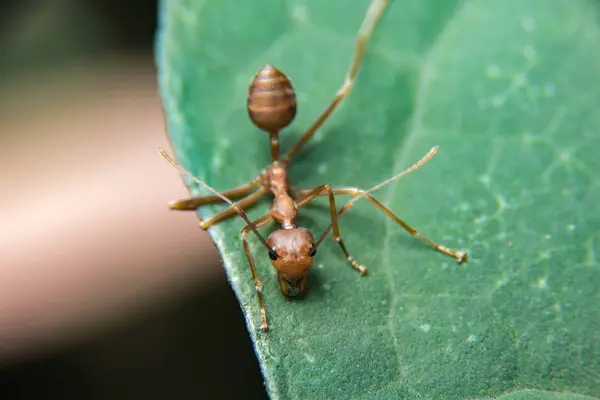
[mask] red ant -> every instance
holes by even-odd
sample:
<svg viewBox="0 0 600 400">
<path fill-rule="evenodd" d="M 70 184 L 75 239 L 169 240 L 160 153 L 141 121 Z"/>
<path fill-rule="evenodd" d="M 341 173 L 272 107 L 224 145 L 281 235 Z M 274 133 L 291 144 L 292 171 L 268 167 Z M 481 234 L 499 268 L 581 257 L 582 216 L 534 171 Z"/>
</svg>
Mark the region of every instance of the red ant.
<svg viewBox="0 0 600 400">
<path fill-rule="evenodd" d="M 208 189 L 214 195 L 186 199 L 170 203 L 170 208 L 176 210 L 194 210 L 203 205 L 226 202 L 231 206 L 207 220 L 201 221 L 200 226 L 203 230 L 236 214 L 240 215 L 248 225 L 242 229 L 241 237 L 253 277 L 261 312 L 261 330 L 268 330 L 265 305 L 262 295 L 263 285 L 259 278 L 247 240 L 248 233 L 252 230 L 267 250 L 273 266 L 277 272 L 281 292 L 288 297 L 293 297 L 306 291 L 309 271 L 318 247 L 332 228 L 334 238 L 341 248 L 350 264 L 363 276 L 368 270 L 356 261 L 348 252 L 340 234 L 337 221 L 358 199 L 364 197 L 412 235 L 419 238 L 436 250 L 451 257 L 461 263 L 469 259 L 465 251 L 456 251 L 436 243 L 422 235 L 403 221 L 370 194 L 385 185 L 415 170 L 434 156 L 438 148 L 434 147 L 413 166 L 366 191 L 358 188 L 332 188 L 326 184 L 310 189 L 295 189 L 290 187 L 286 169 L 291 159 L 312 137 L 342 100 L 350 93 L 368 41 L 389 0 L 373 0 L 368 10 L 358 34 L 354 59 L 345 81 L 328 107 L 284 156 L 279 160 L 279 132 L 291 123 L 296 113 L 295 91 L 289 79 L 272 65 L 265 65 L 251 81 L 247 103 L 248 116 L 257 127 L 269 133 L 272 163 L 250 182 L 220 193 L 178 165 L 160 148 L 160 153 L 168 162 L 192 180 Z M 329 196 L 331 223 L 317 241 L 307 229 L 295 225 L 298 209 L 310 203 L 318 196 Z M 269 192 L 273 193 L 274 199 L 269 213 L 253 222 L 248 218 L 244 211 Z M 270 234 L 266 241 L 257 229 L 273 221 L 281 224 L 280 228 Z M 335 195 L 350 195 L 355 196 L 337 213 Z M 236 204 L 230 198 L 244 197 Z M 246 195 L 258 186 L 254 193 Z M 297 200 L 290 195 L 295 193 Z"/>
</svg>

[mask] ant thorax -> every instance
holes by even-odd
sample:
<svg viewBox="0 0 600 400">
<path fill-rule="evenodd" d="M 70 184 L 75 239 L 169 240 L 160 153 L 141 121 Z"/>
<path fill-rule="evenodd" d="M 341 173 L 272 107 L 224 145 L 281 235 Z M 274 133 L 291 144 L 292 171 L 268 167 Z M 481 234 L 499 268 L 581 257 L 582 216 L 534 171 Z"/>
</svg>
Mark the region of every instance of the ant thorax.
<svg viewBox="0 0 600 400">
<path fill-rule="evenodd" d="M 297 206 L 294 200 L 286 193 L 282 191 L 282 193 L 276 195 L 273 201 L 270 211 L 272 217 L 281 225 L 283 229 L 291 229 L 295 228 L 294 221 L 297 215 Z"/>
<path fill-rule="evenodd" d="M 263 170 L 261 174 L 262 182 L 263 186 L 267 188 L 276 196 L 280 193 L 284 192 L 288 192 L 289 186 L 289 181 L 287 171 L 287 164 L 282 162 L 274 161 L 268 167 Z"/>
<path fill-rule="evenodd" d="M 275 161 L 262 172 L 263 185 L 269 189 L 274 195 L 274 199 L 270 211 L 271 217 L 285 229 L 291 229 L 295 228 L 294 220 L 297 216 L 297 205 L 294 200 L 289 194 L 288 190 L 289 188 L 288 177 L 285 164 Z"/>
</svg>

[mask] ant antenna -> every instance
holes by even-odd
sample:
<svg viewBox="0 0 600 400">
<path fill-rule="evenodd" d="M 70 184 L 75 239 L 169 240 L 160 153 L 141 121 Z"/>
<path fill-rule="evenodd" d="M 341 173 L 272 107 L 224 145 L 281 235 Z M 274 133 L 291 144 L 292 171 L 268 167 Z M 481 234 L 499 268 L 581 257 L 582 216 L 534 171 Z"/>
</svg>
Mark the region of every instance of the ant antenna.
<svg viewBox="0 0 600 400">
<path fill-rule="evenodd" d="M 396 175 L 387 179 L 380 183 L 365 191 L 363 191 L 348 201 L 337 214 L 336 220 L 344 214 L 349 209 L 353 206 L 355 202 L 386 185 L 401 178 L 417 169 L 423 165 L 433 157 L 437 152 L 440 146 L 434 146 L 417 162 L 410 167 Z M 332 221 L 315 244 L 315 248 L 318 247 L 333 227 L 333 223 Z"/>
<path fill-rule="evenodd" d="M 227 203 L 231 205 L 240 216 L 244 219 L 248 226 L 256 235 L 263 245 L 271 252 L 271 249 L 264 238 L 262 236 L 257 230 L 241 207 L 222 194 L 220 193 L 204 182 L 196 177 L 174 161 L 162 148 L 158 147 L 158 151 L 165 160 L 180 172 L 185 175 L 192 180 L 197 183 L 204 187 Z"/>
<path fill-rule="evenodd" d="M 357 195 L 348 202 L 348 204 L 352 204 L 360 198 L 371 193 L 392 182 L 397 180 L 419 168 L 432 158 L 437 152 L 440 146 L 434 146 L 419 161 L 407 169 L 396 175 L 376 185 L 370 189 L 361 193 Z"/>
</svg>

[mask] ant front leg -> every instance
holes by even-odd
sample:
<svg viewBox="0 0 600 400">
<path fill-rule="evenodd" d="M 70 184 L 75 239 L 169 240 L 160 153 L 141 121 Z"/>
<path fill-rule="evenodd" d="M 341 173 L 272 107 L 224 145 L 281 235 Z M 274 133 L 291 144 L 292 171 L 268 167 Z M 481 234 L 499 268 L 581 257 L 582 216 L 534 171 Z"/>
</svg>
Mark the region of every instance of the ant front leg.
<svg viewBox="0 0 600 400">
<path fill-rule="evenodd" d="M 367 268 L 356 261 L 349 253 L 344 243 L 340 233 L 337 221 L 338 219 L 338 214 L 336 208 L 334 193 L 330 185 L 325 184 L 310 190 L 303 191 L 306 195 L 296 202 L 297 206 L 301 207 L 308 204 L 313 201 L 316 197 L 325 195 L 329 196 L 331 217 L 332 221 L 330 227 L 333 226 L 333 236 L 336 241 L 344 253 L 346 258 L 353 268 L 357 270 L 361 275 L 365 275 L 367 272 Z M 317 248 L 325 235 L 323 235 L 321 239 L 316 244 Z"/>
<path fill-rule="evenodd" d="M 247 240 L 247 236 L 251 229 L 250 226 L 245 226 L 242 230 L 241 236 L 244 248 L 252 274 L 257 295 L 259 302 L 261 317 L 261 331 L 268 331 L 268 324 L 266 314 L 266 309 L 262 293 L 263 285 L 258 275 L 253 257 L 250 250 Z M 251 223 L 257 229 L 272 221 L 272 217 L 270 213 Z"/>
<path fill-rule="evenodd" d="M 439 252 L 455 259 L 460 265 L 468 260 L 468 253 L 465 251 L 459 251 L 451 249 L 443 245 L 437 243 L 420 233 L 405 222 L 396 215 L 389 209 L 382 204 L 370 194 L 368 193 L 363 196 L 381 211 L 405 229 L 408 233 L 424 242 L 430 246 L 435 250 Z M 334 195 L 346 195 L 357 196 L 362 194 L 366 191 L 358 188 L 335 188 L 331 190 Z M 344 205 L 337 215 L 337 220 L 355 204 L 352 200 Z M 310 189 L 297 189 L 292 191 L 301 195 L 311 193 Z M 332 228 L 332 224 L 326 229 L 325 234 Z M 334 231 L 335 233 L 335 226 L 333 226 Z"/>
<path fill-rule="evenodd" d="M 356 47 L 352 63 L 346 75 L 344 82 L 331 102 L 318 118 L 308 129 L 290 151 L 283 157 L 282 161 L 287 162 L 297 153 L 301 150 L 304 145 L 310 140 L 315 133 L 324 123 L 336 108 L 341 101 L 349 95 L 355 81 L 358 71 L 363 59 L 366 46 L 374 30 L 390 0 L 372 0 L 367 11 L 357 36 L 356 43 Z"/>
</svg>

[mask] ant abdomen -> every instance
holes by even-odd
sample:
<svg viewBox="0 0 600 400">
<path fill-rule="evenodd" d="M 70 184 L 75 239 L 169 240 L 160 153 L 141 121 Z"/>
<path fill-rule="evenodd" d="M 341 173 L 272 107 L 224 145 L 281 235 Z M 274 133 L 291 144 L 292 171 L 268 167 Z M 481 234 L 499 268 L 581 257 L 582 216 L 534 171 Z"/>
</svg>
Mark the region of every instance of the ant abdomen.
<svg viewBox="0 0 600 400">
<path fill-rule="evenodd" d="M 291 123 L 295 116 L 296 112 L 296 103 L 295 92 L 291 82 L 286 75 L 270 64 L 267 64 L 259 71 L 250 84 L 247 102 L 247 108 L 249 116 L 253 123 L 259 128 L 268 132 L 277 132 Z"/>
</svg>

